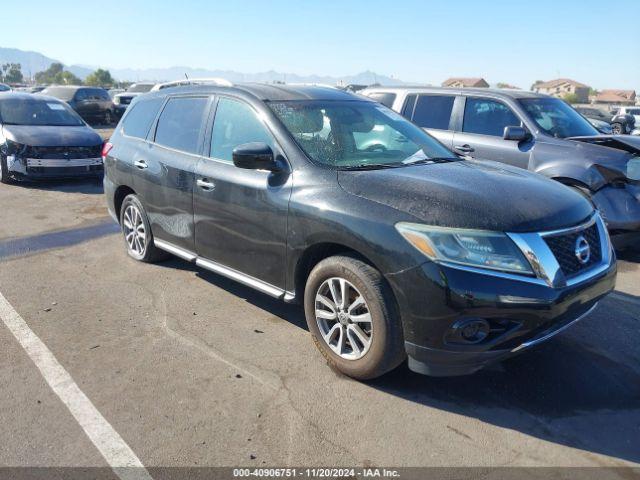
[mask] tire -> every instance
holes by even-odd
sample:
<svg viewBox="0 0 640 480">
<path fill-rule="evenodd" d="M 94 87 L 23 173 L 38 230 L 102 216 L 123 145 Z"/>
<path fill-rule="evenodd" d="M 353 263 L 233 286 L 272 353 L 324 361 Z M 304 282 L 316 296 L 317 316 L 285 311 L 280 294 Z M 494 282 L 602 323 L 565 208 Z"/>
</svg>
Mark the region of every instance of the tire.
<svg viewBox="0 0 640 480">
<path fill-rule="evenodd" d="M 113 116 L 109 110 L 108 109 L 105 113 L 104 118 L 105 125 L 109 125 L 108 126 L 112 125 L 113 121 Z"/>
<path fill-rule="evenodd" d="M 612 132 L 615 135 L 619 135 L 624 133 L 626 131 L 625 130 L 624 126 L 620 123 L 616 123 L 618 122 L 611 124 Z"/>
<path fill-rule="evenodd" d="M 0 183 L 7 184 L 8 184 L 12 183 L 12 179 L 10 175 L 8 170 L 6 158 L 0 155 Z"/>
<path fill-rule="evenodd" d="M 346 255 L 327 258 L 316 265 L 311 272 L 306 283 L 304 298 L 305 314 L 309 330 L 315 344 L 327 361 L 330 367 L 350 377 L 361 380 L 373 379 L 397 367 L 406 358 L 402 328 L 393 293 L 379 271 L 359 259 Z M 346 302 L 341 301 L 342 291 L 347 291 Z M 362 339 L 363 335 L 369 339 L 368 347 Z M 356 301 L 359 297 L 364 298 L 364 305 Z M 319 296 L 324 297 L 322 301 L 318 301 Z M 346 311 L 351 304 L 351 312 Z M 367 322 L 367 311 L 370 317 Z"/>
<path fill-rule="evenodd" d="M 130 193 L 123 201 L 120 213 L 120 223 L 123 234 L 125 246 L 130 257 L 138 261 L 149 263 L 153 263 L 168 258 L 169 254 L 157 248 L 153 241 L 153 237 L 146 211 L 136 195 Z"/>
</svg>

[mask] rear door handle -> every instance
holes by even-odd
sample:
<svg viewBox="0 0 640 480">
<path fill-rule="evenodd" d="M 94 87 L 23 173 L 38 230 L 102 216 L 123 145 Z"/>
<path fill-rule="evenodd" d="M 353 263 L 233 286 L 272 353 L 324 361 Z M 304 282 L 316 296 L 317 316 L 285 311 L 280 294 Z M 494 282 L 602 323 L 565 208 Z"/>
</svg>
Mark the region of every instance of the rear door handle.
<svg viewBox="0 0 640 480">
<path fill-rule="evenodd" d="M 136 160 L 135 162 L 134 160 L 134 165 L 139 169 L 144 169 L 148 168 L 148 165 L 146 161 L 144 160 Z"/>
<path fill-rule="evenodd" d="M 475 149 L 469 145 L 467 144 L 463 145 L 454 146 L 454 149 L 459 152 L 464 153 L 469 153 L 474 152 Z"/>
<path fill-rule="evenodd" d="M 197 179 L 196 183 L 198 187 L 206 191 L 210 191 L 215 189 L 215 184 L 209 180 L 205 178 L 203 179 Z"/>
</svg>

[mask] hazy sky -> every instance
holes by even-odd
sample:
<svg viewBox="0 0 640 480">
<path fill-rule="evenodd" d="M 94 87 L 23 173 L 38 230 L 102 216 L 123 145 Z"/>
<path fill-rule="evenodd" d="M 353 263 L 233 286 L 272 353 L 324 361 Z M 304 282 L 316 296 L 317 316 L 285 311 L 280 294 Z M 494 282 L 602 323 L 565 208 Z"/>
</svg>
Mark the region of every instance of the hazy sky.
<svg viewBox="0 0 640 480">
<path fill-rule="evenodd" d="M 570 77 L 598 88 L 634 88 L 640 92 L 640 48 L 637 28 L 640 17 L 640 0 L 593 1 L 563 0 L 501 0 L 469 1 L 387 0 L 236 0 L 218 1 L 110 0 L 106 1 L 30 0 L 3 2 L 0 46 L 37 51 L 66 63 L 136 68 L 182 66 L 235 70 L 247 73 L 269 70 L 306 74 L 348 75 L 370 70 L 407 81 L 437 83 L 450 76 L 483 76 L 489 83 L 506 82 L 528 89 L 533 80 Z"/>
</svg>

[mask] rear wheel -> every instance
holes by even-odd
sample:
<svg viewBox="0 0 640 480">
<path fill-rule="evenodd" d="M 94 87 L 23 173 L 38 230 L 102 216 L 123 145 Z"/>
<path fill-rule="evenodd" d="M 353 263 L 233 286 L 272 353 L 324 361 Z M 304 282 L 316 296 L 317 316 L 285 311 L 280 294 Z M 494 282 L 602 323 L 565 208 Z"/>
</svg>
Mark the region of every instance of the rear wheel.
<svg viewBox="0 0 640 480">
<path fill-rule="evenodd" d="M 393 294 L 378 270 L 358 259 L 348 256 L 334 256 L 320 262 L 312 271 L 307 281 L 304 299 L 306 320 L 314 342 L 331 367 L 351 377 L 358 379 L 369 379 L 377 377 L 396 367 L 405 357 L 402 329 Z"/>
<path fill-rule="evenodd" d="M 136 195 L 130 193 L 123 201 L 120 214 L 120 223 L 124 238 L 128 254 L 136 260 L 151 263 L 167 258 L 169 255 L 156 247 L 153 241 L 153 237 L 146 212 Z"/>
</svg>

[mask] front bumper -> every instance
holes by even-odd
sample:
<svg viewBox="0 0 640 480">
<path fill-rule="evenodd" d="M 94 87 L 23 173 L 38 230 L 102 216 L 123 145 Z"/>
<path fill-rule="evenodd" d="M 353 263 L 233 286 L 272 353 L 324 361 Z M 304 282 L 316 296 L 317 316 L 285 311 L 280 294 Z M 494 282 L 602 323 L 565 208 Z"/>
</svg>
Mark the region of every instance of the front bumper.
<svg viewBox="0 0 640 480">
<path fill-rule="evenodd" d="M 101 157 L 94 158 L 74 159 L 46 159 L 20 158 L 13 156 L 7 156 L 7 168 L 10 174 L 17 179 L 30 180 L 62 178 L 95 177 L 99 177 L 103 175 L 104 171 L 103 163 Z"/>
<path fill-rule="evenodd" d="M 618 188 L 611 186 L 606 186 L 591 195 L 593 202 L 600 212 L 606 224 L 609 231 L 631 232 L 640 231 L 640 185 L 636 184 L 628 183 L 622 188 Z"/>
<path fill-rule="evenodd" d="M 386 276 L 397 297 L 403 324 L 406 351 L 409 358 L 409 367 L 416 372 L 436 376 L 468 375 L 490 364 L 519 353 L 550 338 L 589 313 L 600 299 L 614 289 L 616 276 L 615 256 L 612 251 L 609 261 L 603 268 L 593 269 L 598 272 L 578 282 L 558 287 L 469 271 L 427 261 L 421 266 Z M 470 319 L 484 319 L 491 325 L 492 331 L 484 340 L 476 344 L 465 344 L 451 341 L 450 333 L 455 325 Z"/>
</svg>

